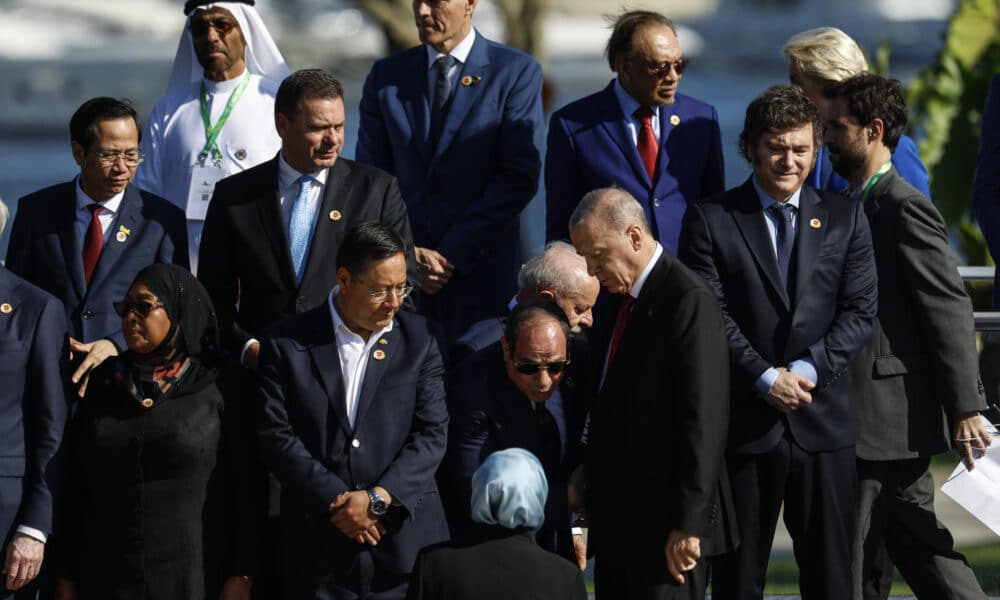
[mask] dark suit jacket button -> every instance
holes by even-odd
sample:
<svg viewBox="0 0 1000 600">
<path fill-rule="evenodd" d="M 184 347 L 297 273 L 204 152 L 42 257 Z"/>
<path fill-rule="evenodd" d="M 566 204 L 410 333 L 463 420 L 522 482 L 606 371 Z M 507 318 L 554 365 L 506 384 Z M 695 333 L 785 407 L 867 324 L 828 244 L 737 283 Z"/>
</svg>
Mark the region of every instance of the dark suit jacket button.
<svg viewBox="0 0 1000 600">
<path fill-rule="evenodd" d="M 296 299 L 296 303 L 300 305 L 304 303 L 304 297 L 300 296 Z"/>
<path fill-rule="evenodd" d="M 94 315 L 93 311 L 87 310 L 82 313 L 82 318 L 85 319 L 89 319 L 93 317 Z"/>
</svg>

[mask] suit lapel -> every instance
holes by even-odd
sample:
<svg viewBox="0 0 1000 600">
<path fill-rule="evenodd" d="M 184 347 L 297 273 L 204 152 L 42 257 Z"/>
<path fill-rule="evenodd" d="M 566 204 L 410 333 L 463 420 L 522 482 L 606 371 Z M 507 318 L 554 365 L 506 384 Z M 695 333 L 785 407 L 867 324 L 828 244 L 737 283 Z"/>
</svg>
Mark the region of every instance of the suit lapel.
<svg viewBox="0 0 1000 600">
<path fill-rule="evenodd" d="M 341 371 L 339 353 L 332 319 L 328 310 L 319 310 L 322 316 L 316 319 L 316 337 L 314 342 L 309 344 L 308 351 L 313 361 L 314 370 L 318 375 L 330 403 L 341 427 L 349 436 L 352 432 L 346 411 L 345 388 Z"/>
<path fill-rule="evenodd" d="M 811 280 L 810 275 L 816 267 L 816 262 L 818 251 L 827 229 L 827 209 L 822 206 L 820 196 L 808 186 L 803 186 L 800 196 L 799 213 L 797 222 L 795 299 L 798 306 L 798 299 L 803 298 L 807 292 Z"/>
<path fill-rule="evenodd" d="M 292 289 L 298 288 L 293 264 L 289 246 L 288 236 L 284 226 L 284 220 L 279 200 L 279 172 L 278 157 L 276 157 L 267 163 L 267 170 L 263 172 L 258 183 L 248 193 L 255 195 L 258 215 L 262 228 L 267 234 L 268 239 L 272 247 L 272 255 L 276 261 L 276 266 L 288 287 Z"/>
<path fill-rule="evenodd" d="M 123 253 L 129 251 L 141 233 L 142 221 L 141 217 L 142 199 L 137 189 L 132 186 L 128 186 L 120 203 L 117 218 L 111 222 L 112 231 L 110 236 L 106 236 L 106 241 L 91 279 L 90 289 L 96 289 L 100 287 L 104 279 L 114 272 L 117 264 Z M 123 232 L 124 240 L 119 239 L 118 232 Z"/>
<path fill-rule="evenodd" d="M 652 182 L 653 189 L 657 189 L 665 179 L 662 174 L 666 172 L 670 158 L 670 153 L 668 150 L 670 137 L 675 127 L 671 120 L 677 113 L 677 100 L 673 104 L 663 105 L 659 108 L 659 124 L 660 128 L 659 147 L 655 171 L 657 176 L 656 180 Z"/>
<path fill-rule="evenodd" d="M 76 223 L 77 212 L 76 197 L 76 184 L 75 179 L 67 188 L 65 196 L 58 200 L 64 204 L 53 213 L 60 216 L 59 240 L 65 264 L 72 280 L 73 286 L 81 299 L 86 296 L 87 287 L 83 271 L 82 256 L 83 240 L 80 236 Z"/>
<path fill-rule="evenodd" d="M 451 102 L 441 126 L 441 131 L 432 161 L 432 168 L 453 140 L 472 108 L 478 104 L 483 90 L 489 87 L 490 79 L 492 75 L 488 52 L 487 41 L 477 30 L 476 38 L 467 60 L 460 71 L 454 85 Z M 462 78 L 467 75 L 480 78 L 479 83 L 472 85 L 461 85 Z"/>
<path fill-rule="evenodd" d="M 318 213 L 302 282 L 303 286 L 318 274 L 335 271 L 328 263 L 335 263 L 335 249 L 339 247 L 340 241 L 344 233 L 344 223 L 349 220 L 353 207 L 346 204 L 352 196 L 348 175 L 350 168 L 344 160 L 338 160 L 328 171 L 324 194 Z M 329 216 L 335 210 L 342 216 L 334 220 Z"/>
<path fill-rule="evenodd" d="M 741 204 L 732 211 L 732 215 L 746 242 L 755 260 L 769 283 L 778 293 L 786 308 L 790 307 L 787 290 L 782 282 L 773 245 L 768 232 L 759 198 L 753 185 L 751 179 L 747 179 L 741 191 Z"/>
<path fill-rule="evenodd" d="M 666 249 L 664 249 L 646 280 L 638 297 L 632 307 L 628 320 L 617 349 L 615 359 L 608 367 L 602 389 L 620 389 L 611 382 L 619 376 L 619 371 L 624 370 L 620 376 L 629 377 L 629 368 L 622 367 L 636 363 L 630 356 L 635 352 L 645 352 L 646 348 L 650 347 L 650 341 L 646 339 L 651 332 L 656 330 L 648 325 L 655 319 L 657 307 L 653 297 L 654 291 L 657 286 L 654 282 L 663 277 L 669 268 L 665 261 Z"/>
<path fill-rule="evenodd" d="M 627 123 L 627 117 L 623 112 L 614 91 L 615 80 L 606 87 L 604 93 L 606 105 L 605 110 L 606 118 L 602 120 L 602 126 L 609 137 L 620 149 L 634 170 L 637 181 L 644 182 L 648 188 L 652 189 L 652 183 L 638 153 L 637 145 L 633 142 Z"/>
<path fill-rule="evenodd" d="M 399 347 L 398 336 L 398 322 L 396 322 L 392 331 L 380 335 L 366 356 L 367 364 L 358 401 L 355 423 L 356 427 L 360 424 L 375 398 L 375 394 L 379 387 L 384 376 L 393 366 L 396 361 Z M 379 355 L 383 358 L 375 358 Z M 382 340 L 386 341 L 383 345 Z"/>
<path fill-rule="evenodd" d="M 406 122 L 412 124 L 412 138 L 418 140 L 417 149 L 425 163 L 430 162 L 430 108 L 429 69 L 427 61 L 427 50 L 422 45 L 418 50 L 412 52 L 412 61 L 406 70 L 406 74 L 399 78 L 399 86 L 403 109 L 406 115 Z"/>
</svg>

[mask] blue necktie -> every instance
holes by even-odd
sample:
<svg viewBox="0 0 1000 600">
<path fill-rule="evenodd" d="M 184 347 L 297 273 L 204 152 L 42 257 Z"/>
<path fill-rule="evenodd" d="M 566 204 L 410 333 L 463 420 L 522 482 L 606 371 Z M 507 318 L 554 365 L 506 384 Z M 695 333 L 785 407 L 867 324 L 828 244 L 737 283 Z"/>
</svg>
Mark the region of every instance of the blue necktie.
<svg viewBox="0 0 1000 600">
<path fill-rule="evenodd" d="M 447 105 L 451 94 L 451 82 L 448 76 L 448 71 L 451 65 L 452 58 L 449 54 L 438 58 L 435 62 L 435 67 L 437 71 L 435 83 L 431 117 L 431 140 L 435 146 L 443 123 Z"/>
<path fill-rule="evenodd" d="M 782 281 L 787 289 L 789 265 L 792 253 L 792 248 L 794 244 L 794 232 L 792 223 L 795 207 L 787 204 L 772 204 L 768 208 L 777 219 L 778 223 L 776 235 L 776 246 L 777 262 Z"/>
<path fill-rule="evenodd" d="M 301 283 L 308 253 L 309 245 L 315 221 L 309 200 L 309 193 L 314 181 L 312 177 L 303 174 L 297 181 L 300 185 L 299 192 L 294 203 L 289 225 L 289 241 L 292 259 L 296 275 L 296 281 Z"/>
</svg>

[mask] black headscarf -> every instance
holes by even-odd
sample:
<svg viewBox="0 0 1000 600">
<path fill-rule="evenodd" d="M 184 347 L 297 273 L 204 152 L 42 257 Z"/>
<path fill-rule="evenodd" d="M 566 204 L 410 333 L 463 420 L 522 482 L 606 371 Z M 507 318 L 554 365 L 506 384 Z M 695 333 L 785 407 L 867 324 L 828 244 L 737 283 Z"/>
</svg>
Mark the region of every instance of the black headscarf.
<svg viewBox="0 0 1000 600">
<path fill-rule="evenodd" d="M 148 266 L 138 273 L 129 288 L 142 283 L 159 299 L 172 325 L 165 339 L 155 350 L 141 358 L 130 352 L 125 355 L 131 376 L 127 384 L 132 394 L 140 401 L 149 398 L 157 400 L 178 387 L 183 378 L 187 383 L 196 380 L 202 384 L 214 379 L 219 356 L 219 331 L 216 315 L 208 293 L 203 286 L 188 270 L 175 265 L 158 263 Z"/>
</svg>

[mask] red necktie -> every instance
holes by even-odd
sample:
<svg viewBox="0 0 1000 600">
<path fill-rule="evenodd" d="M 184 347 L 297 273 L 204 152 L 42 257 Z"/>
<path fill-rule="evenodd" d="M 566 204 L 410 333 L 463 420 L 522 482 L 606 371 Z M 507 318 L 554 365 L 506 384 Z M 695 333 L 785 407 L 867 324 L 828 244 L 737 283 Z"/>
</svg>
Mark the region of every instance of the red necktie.
<svg viewBox="0 0 1000 600">
<path fill-rule="evenodd" d="M 93 203 L 86 208 L 92 212 L 92 219 L 84 239 L 82 258 L 83 258 L 83 266 L 86 283 L 89 285 L 91 278 L 103 249 L 103 232 L 98 215 L 103 207 L 101 204 Z"/>
<path fill-rule="evenodd" d="M 655 181 L 655 173 L 658 151 L 658 141 L 653 130 L 652 123 L 653 110 L 648 107 L 640 107 L 634 112 L 634 116 L 640 120 L 642 128 L 637 135 L 637 147 L 639 154 L 649 176 L 651 182 Z"/>
<path fill-rule="evenodd" d="M 610 345 L 607 363 L 608 369 L 613 361 L 620 341 L 622 337 L 627 324 L 631 309 L 635 299 L 631 294 L 625 293 L 622 298 L 616 320 L 615 326 L 611 340 Z"/>
</svg>

